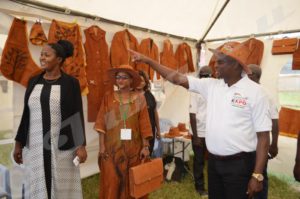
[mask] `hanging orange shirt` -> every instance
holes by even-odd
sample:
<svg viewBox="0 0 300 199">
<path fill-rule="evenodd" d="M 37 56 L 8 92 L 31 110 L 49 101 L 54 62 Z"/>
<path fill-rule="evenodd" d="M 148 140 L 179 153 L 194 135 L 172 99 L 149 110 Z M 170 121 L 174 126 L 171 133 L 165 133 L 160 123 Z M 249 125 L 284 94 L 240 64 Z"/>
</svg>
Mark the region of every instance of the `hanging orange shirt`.
<svg viewBox="0 0 300 199">
<path fill-rule="evenodd" d="M 154 42 L 151 38 L 147 38 L 147 39 L 142 40 L 139 47 L 139 51 L 140 53 L 149 57 L 158 62 L 159 60 L 159 54 L 157 45 Z M 137 70 L 141 70 L 148 74 L 149 77 L 152 81 L 154 76 L 154 71 L 148 64 L 142 63 L 138 63 L 136 67 Z M 158 80 L 160 78 L 157 76 Z M 158 75 L 158 73 L 156 74 Z"/>
<path fill-rule="evenodd" d="M 248 59 L 247 58 L 246 63 L 247 65 L 251 64 L 255 64 L 259 66 L 260 66 L 263 55 L 264 47 L 264 43 L 261 41 L 254 38 L 251 38 L 242 43 L 243 44 L 247 46 L 249 48 L 250 52 Z"/>
<path fill-rule="evenodd" d="M 69 23 L 52 20 L 52 22 L 49 31 L 48 42 L 50 43 L 54 43 L 62 39 L 70 41 L 74 46 L 74 51 L 73 56 L 66 59 L 63 68 L 66 73 L 78 79 L 80 83 L 80 87 L 82 92 L 86 94 L 88 92 L 86 75 L 85 66 L 86 68 L 84 57 L 84 53 L 82 44 L 82 40 L 80 32 L 80 28 L 78 24 L 74 23 Z"/>
<path fill-rule="evenodd" d="M 178 71 L 182 73 L 194 72 L 195 71 L 194 66 L 191 50 L 190 46 L 186 43 L 185 42 L 179 45 L 178 46 L 175 55 L 175 57 L 178 63 Z"/>
<path fill-rule="evenodd" d="M 106 91 L 107 92 L 113 92 L 113 84 L 109 80 L 107 72 L 110 67 L 109 59 L 108 46 L 105 38 L 106 32 L 97 26 L 92 26 L 84 30 L 85 38 L 84 48 L 85 48 L 87 66 L 86 67 L 86 72 L 89 92 L 87 96 L 88 108 L 88 122 L 95 122 L 100 105 L 102 99 Z"/>
<path fill-rule="evenodd" d="M 132 61 L 131 56 L 128 50 L 126 49 L 131 49 L 135 51 L 138 51 L 138 42 L 136 38 L 126 29 L 125 30 L 117 32 L 114 36 L 112 40 L 111 47 L 111 56 L 110 54 L 111 63 L 112 67 L 129 64 L 131 66 L 135 69 L 136 68 L 136 64 Z"/>
<path fill-rule="evenodd" d="M 175 57 L 173 50 L 173 46 L 170 40 L 168 39 L 166 39 L 165 41 L 164 39 L 163 50 L 160 54 L 160 62 L 161 64 L 170 68 L 177 71 L 178 67 L 178 63 Z"/>
<path fill-rule="evenodd" d="M 2 73 L 7 79 L 12 80 L 21 84 L 26 87 L 30 78 L 36 75 L 41 72 L 40 68 L 33 60 L 30 53 L 28 46 L 28 40 L 26 26 L 26 21 L 14 18 L 4 47 L 2 55 L 0 68 Z"/>
</svg>

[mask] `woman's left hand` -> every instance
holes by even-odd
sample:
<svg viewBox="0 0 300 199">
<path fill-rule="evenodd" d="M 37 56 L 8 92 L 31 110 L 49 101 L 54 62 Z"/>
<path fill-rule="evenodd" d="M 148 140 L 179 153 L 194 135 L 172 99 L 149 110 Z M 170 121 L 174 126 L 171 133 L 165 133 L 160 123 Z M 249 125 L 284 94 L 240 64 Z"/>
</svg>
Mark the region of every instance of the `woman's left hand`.
<svg viewBox="0 0 300 199">
<path fill-rule="evenodd" d="M 161 138 L 161 133 L 158 131 L 157 130 L 156 137 L 159 141 Z"/>
<path fill-rule="evenodd" d="M 140 153 L 140 159 L 143 160 L 144 160 L 149 157 L 150 154 L 149 147 L 143 147 Z"/>
<path fill-rule="evenodd" d="M 80 163 L 84 163 L 86 161 L 87 157 L 87 153 L 85 147 L 86 146 L 81 146 L 77 148 L 76 153 L 76 154 L 79 158 Z"/>
</svg>

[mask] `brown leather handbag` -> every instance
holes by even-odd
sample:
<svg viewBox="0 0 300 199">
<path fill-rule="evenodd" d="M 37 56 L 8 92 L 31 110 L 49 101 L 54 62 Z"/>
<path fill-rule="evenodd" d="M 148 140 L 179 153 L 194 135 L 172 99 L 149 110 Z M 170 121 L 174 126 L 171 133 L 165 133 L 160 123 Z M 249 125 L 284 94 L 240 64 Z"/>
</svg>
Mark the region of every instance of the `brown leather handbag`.
<svg viewBox="0 0 300 199">
<path fill-rule="evenodd" d="M 272 52 L 273 55 L 287 54 L 291 54 L 297 49 L 298 39 L 296 38 L 282 38 L 284 39 L 275 40 L 273 41 Z"/>
<path fill-rule="evenodd" d="M 152 159 L 152 160 L 130 168 L 129 172 L 130 194 L 131 196 L 135 198 L 139 198 L 146 195 L 151 192 L 152 192 L 157 189 L 160 188 L 163 182 L 163 163 L 161 158 L 155 158 L 157 159 Z"/>
</svg>

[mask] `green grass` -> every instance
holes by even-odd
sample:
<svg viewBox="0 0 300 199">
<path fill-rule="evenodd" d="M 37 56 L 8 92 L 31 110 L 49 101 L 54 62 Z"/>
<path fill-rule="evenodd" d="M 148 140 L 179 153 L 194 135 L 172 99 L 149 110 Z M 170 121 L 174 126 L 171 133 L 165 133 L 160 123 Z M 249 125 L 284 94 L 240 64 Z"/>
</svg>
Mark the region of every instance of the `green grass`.
<svg viewBox="0 0 300 199">
<path fill-rule="evenodd" d="M 12 166 L 11 157 L 10 159 L 11 155 L 11 152 L 13 148 L 13 144 L 7 144 L 3 145 L 0 145 L 0 164 L 1 164 L 9 168 Z"/>
<path fill-rule="evenodd" d="M 13 138 L 12 137 L 12 131 L 11 130 L 8 130 L 4 131 L 0 131 L 0 140 L 5 139 Z"/>
<path fill-rule="evenodd" d="M 163 186 L 158 190 L 150 194 L 149 198 L 152 199 L 201 199 L 201 197 L 195 192 L 194 188 L 194 184 L 191 176 L 187 174 L 184 179 L 180 183 L 176 182 L 164 182 Z M 269 177 L 269 199 L 300 199 L 300 192 L 296 191 L 293 187 L 294 186 L 300 187 L 300 183 L 295 183 L 292 179 L 288 178 L 287 179 L 280 177 L 270 174 Z M 97 174 L 82 180 L 84 199 L 98 199 L 99 179 L 99 175 Z M 191 165 L 191 160 L 188 164 Z"/>
</svg>

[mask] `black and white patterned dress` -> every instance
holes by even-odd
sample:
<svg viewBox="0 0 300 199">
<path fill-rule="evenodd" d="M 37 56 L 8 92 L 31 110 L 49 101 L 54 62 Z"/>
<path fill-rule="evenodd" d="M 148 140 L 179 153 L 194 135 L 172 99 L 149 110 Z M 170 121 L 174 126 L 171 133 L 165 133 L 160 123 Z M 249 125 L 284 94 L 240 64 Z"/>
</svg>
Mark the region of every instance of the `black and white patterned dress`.
<svg viewBox="0 0 300 199">
<path fill-rule="evenodd" d="M 82 199 L 82 193 L 79 167 L 74 167 L 73 160 L 76 155 L 74 150 L 70 150 L 62 151 L 58 149 L 58 141 L 61 125 L 61 109 L 60 105 L 61 95 L 61 78 L 56 81 L 48 82 L 45 79 L 41 78 L 34 88 L 29 98 L 28 104 L 30 111 L 28 144 L 24 147 L 23 154 L 23 159 L 24 165 L 30 170 L 30 199 Z"/>
</svg>

